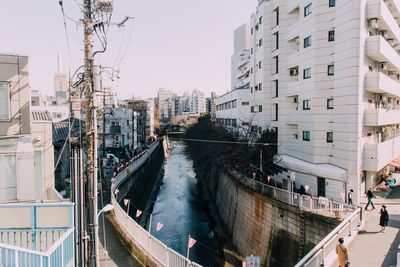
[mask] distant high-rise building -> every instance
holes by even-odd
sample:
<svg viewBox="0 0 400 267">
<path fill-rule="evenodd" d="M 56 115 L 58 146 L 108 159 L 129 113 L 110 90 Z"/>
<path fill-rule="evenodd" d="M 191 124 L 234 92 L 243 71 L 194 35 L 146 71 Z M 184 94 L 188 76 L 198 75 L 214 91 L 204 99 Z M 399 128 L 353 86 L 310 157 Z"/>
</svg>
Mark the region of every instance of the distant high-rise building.
<svg viewBox="0 0 400 267">
<path fill-rule="evenodd" d="M 57 56 L 57 63 L 58 61 L 57 68 L 57 72 L 54 76 L 54 89 L 55 95 L 56 97 L 65 99 L 67 98 L 68 88 L 68 83 L 67 76 L 66 74 L 62 72 L 62 64 L 61 53 L 58 53 Z"/>
</svg>

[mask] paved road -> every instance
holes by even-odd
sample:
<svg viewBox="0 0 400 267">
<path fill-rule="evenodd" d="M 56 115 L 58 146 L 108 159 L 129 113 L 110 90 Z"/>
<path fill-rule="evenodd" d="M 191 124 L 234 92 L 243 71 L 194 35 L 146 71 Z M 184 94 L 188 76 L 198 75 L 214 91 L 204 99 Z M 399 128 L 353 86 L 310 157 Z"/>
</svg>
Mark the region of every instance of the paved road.
<svg viewBox="0 0 400 267">
<path fill-rule="evenodd" d="M 102 216 L 100 216 L 99 225 L 99 236 L 101 243 L 99 248 L 100 260 L 100 266 L 105 267 L 123 266 L 124 267 L 141 267 L 142 265 L 133 258 L 125 247 L 120 240 L 112 225 L 106 217 L 105 222 L 106 244 L 108 254 L 108 258 L 105 254 L 103 232 L 103 225 Z"/>
<path fill-rule="evenodd" d="M 349 251 L 350 262 L 352 267 L 389 267 L 396 266 L 397 262 L 397 248 L 400 243 L 400 187 L 396 187 L 388 196 L 379 197 L 379 193 L 376 194 L 377 198 L 373 201 L 375 205 L 375 209 L 370 208 L 367 211 L 363 209 L 363 216 L 365 224 L 363 230 L 354 239 L 348 247 Z M 389 213 L 389 224 L 384 233 L 380 232 L 381 228 L 379 225 L 379 212 L 382 204 L 385 204 Z M 363 199 L 363 208 L 365 207 L 366 199 Z M 333 266 L 338 266 L 337 263 Z"/>
</svg>

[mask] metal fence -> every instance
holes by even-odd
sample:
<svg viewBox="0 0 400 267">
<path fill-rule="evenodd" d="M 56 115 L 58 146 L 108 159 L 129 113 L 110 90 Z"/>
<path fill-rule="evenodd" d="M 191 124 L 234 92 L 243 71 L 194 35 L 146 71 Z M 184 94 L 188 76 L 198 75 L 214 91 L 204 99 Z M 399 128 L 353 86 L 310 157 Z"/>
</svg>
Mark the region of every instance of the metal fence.
<svg viewBox="0 0 400 267">
<path fill-rule="evenodd" d="M 146 230 L 138 224 L 124 211 L 115 198 L 114 194 L 117 187 L 131 174 L 136 170 L 150 157 L 154 150 L 158 147 L 159 143 L 157 142 L 152 144 L 149 149 L 144 152 L 138 157 L 134 158 L 130 165 L 119 171 L 114 178 L 114 186 L 112 192 L 111 201 L 114 207 L 114 212 L 118 225 L 128 233 L 129 238 L 133 239 L 134 241 L 156 261 L 163 266 L 170 267 L 202 267 L 199 264 L 192 262 L 187 258 L 181 255 L 172 249 L 170 248 L 153 236 Z"/>
<path fill-rule="evenodd" d="M 0 266 L 15 267 L 32 267 L 30 266 L 44 267 L 73 266 L 74 262 L 74 229 L 69 229 L 51 246 L 47 252 L 42 252 L 0 243 Z"/>
<path fill-rule="evenodd" d="M 330 266 L 329 264 L 334 262 L 327 262 L 331 259 L 336 259 L 331 255 L 335 253 L 335 249 L 337 242 L 338 238 L 342 236 L 352 236 L 353 234 L 357 234 L 357 230 L 360 228 L 362 219 L 362 208 L 357 208 L 353 213 L 344 220 L 327 236 L 316 246 L 301 260 L 294 267 L 311 267 Z"/>
<path fill-rule="evenodd" d="M 271 186 L 247 177 L 246 177 L 235 171 L 231 171 L 232 177 L 237 180 L 241 184 L 258 192 L 263 195 L 277 200 L 285 203 L 313 213 L 320 214 L 329 217 L 334 217 L 339 219 L 343 219 L 350 215 L 350 214 L 354 212 L 355 208 L 354 206 L 350 206 L 344 203 L 340 203 L 329 200 L 325 198 L 319 198 L 306 195 L 301 195 L 297 193 Z"/>
</svg>

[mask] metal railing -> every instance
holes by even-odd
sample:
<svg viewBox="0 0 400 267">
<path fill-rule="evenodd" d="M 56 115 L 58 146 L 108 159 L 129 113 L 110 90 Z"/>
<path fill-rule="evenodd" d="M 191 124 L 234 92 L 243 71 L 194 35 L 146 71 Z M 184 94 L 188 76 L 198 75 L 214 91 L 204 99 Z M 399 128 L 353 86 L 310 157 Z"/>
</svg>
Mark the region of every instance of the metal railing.
<svg viewBox="0 0 400 267">
<path fill-rule="evenodd" d="M 362 208 L 357 208 L 353 213 L 344 220 L 328 235 L 319 243 L 301 260 L 294 267 L 311 267 L 330 266 L 329 264 L 334 262 L 328 262 L 336 259 L 331 255 L 335 254 L 335 249 L 337 242 L 338 238 L 342 236 L 352 236 L 353 234 L 357 234 L 357 230 L 361 227 L 362 219 Z"/>
<path fill-rule="evenodd" d="M 28 267 L 35 266 L 39 267 L 68 266 L 73 266 L 74 262 L 74 229 L 69 229 L 49 248 L 47 252 L 42 252 L 0 243 L 0 266 L 15 267 Z"/>
<path fill-rule="evenodd" d="M 192 262 L 187 258 L 170 248 L 153 236 L 146 230 L 134 221 L 122 208 L 114 197 L 115 190 L 125 179 L 142 165 L 150 156 L 159 144 L 158 142 L 152 144 L 149 149 L 145 151 L 128 166 L 127 166 L 116 175 L 114 179 L 114 187 L 112 191 L 111 201 L 114 207 L 113 211 L 118 225 L 128 234 L 129 238 L 134 240 L 137 244 L 162 266 L 171 267 L 202 267 L 199 264 Z"/>
<path fill-rule="evenodd" d="M 268 185 L 250 178 L 244 176 L 236 171 L 230 171 L 233 178 L 243 185 L 253 190 L 258 192 L 263 195 L 277 200 L 285 203 L 313 213 L 320 214 L 324 216 L 337 218 L 341 219 L 345 218 L 355 210 L 355 206 L 350 206 L 344 203 L 342 203 L 331 201 L 325 198 L 318 198 L 293 192 Z"/>
</svg>

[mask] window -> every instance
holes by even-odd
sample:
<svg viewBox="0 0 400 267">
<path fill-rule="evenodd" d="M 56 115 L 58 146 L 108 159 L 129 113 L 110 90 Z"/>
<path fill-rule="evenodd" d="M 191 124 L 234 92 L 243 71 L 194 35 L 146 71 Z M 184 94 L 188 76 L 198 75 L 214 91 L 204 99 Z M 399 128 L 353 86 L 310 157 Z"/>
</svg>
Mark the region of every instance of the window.
<svg viewBox="0 0 400 267">
<path fill-rule="evenodd" d="M 333 143 L 333 132 L 327 132 L 326 139 L 327 143 Z"/>
<path fill-rule="evenodd" d="M 273 58 L 274 60 L 275 69 L 274 72 L 275 70 L 274 74 L 278 74 L 279 70 L 279 58 L 280 57 L 276 56 Z"/>
<path fill-rule="evenodd" d="M 273 13 L 273 27 L 276 26 L 280 25 L 279 24 L 279 8 L 278 8 L 274 10 Z"/>
<path fill-rule="evenodd" d="M 308 5 L 304 7 L 304 17 L 305 17 L 312 13 L 312 3 L 308 4 Z"/>
<path fill-rule="evenodd" d="M 259 69 L 263 68 L 262 67 L 262 61 L 259 61 L 258 66 Z"/>
<path fill-rule="evenodd" d="M 333 76 L 334 74 L 334 65 L 332 64 L 330 65 L 328 65 L 327 74 L 329 76 Z"/>
<path fill-rule="evenodd" d="M 328 40 L 329 42 L 334 41 L 335 41 L 335 30 L 331 30 L 329 31 L 328 32 Z"/>
<path fill-rule="evenodd" d="M 310 46 L 311 46 L 311 36 L 307 36 L 309 37 L 304 38 L 304 48 L 306 48 Z"/>
<path fill-rule="evenodd" d="M 251 106 L 251 113 L 254 113 L 254 106 Z"/>
<path fill-rule="evenodd" d="M 273 83 L 274 83 L 275 93 L 275 97 L 278 97 L 279 93 L 279 81 L 278 80 L 274 80 Z"/>
<path fill-rule="evenodd" d="M 259 105 L 258 107 L 258 111 L 261 112 L 262 112 L 262 105 Z"/>
<path fill-rule="evenodd" d="M 329 7 L 334 7 L 336 4 L 336 0 L 329 0 Z"/>
<path fill-rule="evenodd" d="M 261 92 L 262 89 L 262 83 L 259 83 L 258 88 Z"/>
<path fill-rule="evenodd" d="M 252 66 L 250 73 L 251 72 L 252 75 L 253 73 L 253 68 Z"/>
<path fill-rule="evenodd" d="M 274 50 L 280 49 L 279 48 L 279 32 L 277 32 L 273 34 L 273 42 L 275 45 Z"/>
<path fill-rule="evenodd" d="M 272 115 L 272 120 L 274 121 L 278 121 L 278 103 L 274 103 L 276 104 L 273 104 Z"/>
<path fill-rule="evenodd" d="M 259 24 L 262 24 L 263 20 L 263 17 L 261 15 L 259 18 Z"/>
<path fill-rule="evenodd" d="M 303 100 L 303 110 L 310 110 L 310 100 Z"/>
<path fill-rule="evenodd" d="M 329 98 L 328 100 L 327 98 L 327 109 L 333 109 L 334 107 L 334 102 L 333 98 Z"/>
<path fill-rule="evenodd" d="M 249 105 L 249 102 L 242 102 L 242 106 L 246 106 Z"/>
<path fill-rule="evenodd" d="M 127 120 L 127 126 L 129 126 L 129 120 Z"/>
<path fill-rule="evenodd" d="M 232 103 L 232 108 L 236 108 L 237 106 L 237 100 L 233 100 Z"/>
<path fill-rule="evenodd" d="M 255 91 L 258 91 L 258 85 L 255 86 Z"/>
<path fill-rule="evenodd" d="M 261 39 L 260 38 L 258 43 L 259 47 L 263 46 L 262 45 L 263 40 Z"/>
<path fill-rule="evenodd" d="M 310 131 L 303 131 L 303 140 L 306 141 L 310 141 Z"/>
<path fill-rule="evenodd" d="M 253 48 L 251 48 L 251 54 L 253 54 Z"/>
<path fill-rule="evenodd" d="M 303 79 L 306 79 L 311 78 L 311 68 L 306 68 L 308 69 L 304 69 L 303 72 Z"/>
<path fill-rule="evenodd" d="M 251 28 L 251 35 L 253 35 L 253 28 Z"/>
</svg>

